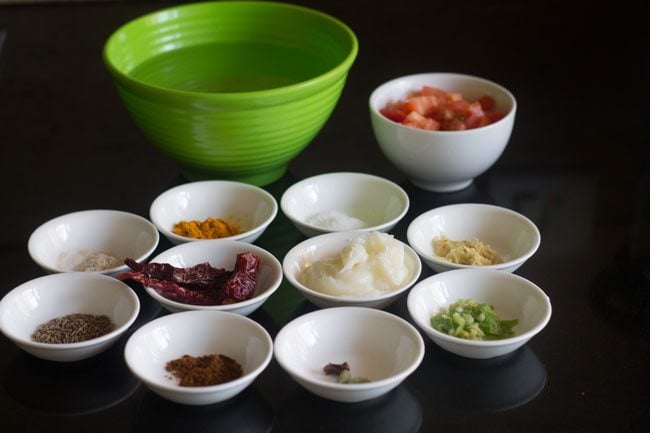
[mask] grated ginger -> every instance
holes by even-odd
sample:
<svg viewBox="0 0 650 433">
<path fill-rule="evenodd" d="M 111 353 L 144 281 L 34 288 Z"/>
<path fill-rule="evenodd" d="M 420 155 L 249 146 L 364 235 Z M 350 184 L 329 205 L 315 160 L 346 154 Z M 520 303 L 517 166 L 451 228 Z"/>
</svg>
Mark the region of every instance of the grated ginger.
<svg viewBox="0 0 650 433">
<path fill-rule="evenodd" d="M 433 239 L 434 254 L 452 263 L 467 265 L 477 265 L 482 266 L 503 263 L 503 260 L 491 246 L 482 242 L 477 239 L 454 241 L 443 236 Z"/>
</svg>

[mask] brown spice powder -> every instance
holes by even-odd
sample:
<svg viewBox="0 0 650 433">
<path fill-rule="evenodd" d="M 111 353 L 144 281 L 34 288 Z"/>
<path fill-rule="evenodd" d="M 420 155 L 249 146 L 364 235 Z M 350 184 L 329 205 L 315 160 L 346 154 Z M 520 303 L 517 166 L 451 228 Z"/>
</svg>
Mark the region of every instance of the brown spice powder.
<svg viewBox="0 0 650 433">
<path fill-rule="evenodd" d="M 224 355 L 218 354 L 210 354 L 196 357 L 189 355 L 184 355 L 180 358 L 170 361 L 166 365 L 166 371 L 171 373 L 180 380 L 179 386 L 196 387 L 215 385 L 235 380 L 243 375 L 243 371 L 239 363 Z"/>
</svg>

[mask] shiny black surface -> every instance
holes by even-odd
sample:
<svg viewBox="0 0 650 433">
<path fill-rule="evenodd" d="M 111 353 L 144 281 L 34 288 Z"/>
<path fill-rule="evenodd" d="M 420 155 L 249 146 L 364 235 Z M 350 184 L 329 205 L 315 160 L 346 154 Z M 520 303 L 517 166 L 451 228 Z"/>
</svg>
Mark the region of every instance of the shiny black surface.
<svg viewBox="0 0 650 433">
<path fill-rule="evenodd" d="M 452 356 L 427 341 L 424 363 L 406 382 L 385 397 L 352 406 L 316 398 L 299 387 L 273 362 L 248 391 L 228 402 L 204 407 L 185 407 L 166 402 L 144 388 L 129 374 L 121 355 L 128 334 L 111 350 L 95 358 L 75 364 L 53 364 L 30 357 L 0 335 L 0 431 L 7 432 L 370 432 L 650 432 L 650 394 L 649 181 L 647 108 L 648 92 L 648 40 L 642 2 L 625 0 L 600 7 L 591 2 L 563 1 L 364 2 L 309 0 L 295 2 L 314 7 L 348 22 L 359 38 L 360 50 L 337 109 L 318 137 L 292 164 L 287 176 L 266 188 L 278 198 L 291 183 L 315 173 L 350 170 L 378 174 L 402 184 L 412 200 L 410 212 L 393 232 L 403 240 L 408 224 L 417 214 L 439 205 L 462 202 L 493 203 L 520 211 L 537 223 L 542 235 L 542 247 L 517 273 L 535 282 L 550 296 L 554 310 L 547 329 L 510 356 L 486 361 L 474 361 Z M 81 209 L 113 208 L 148 216 L 149 203 L 162 191 L 183 181 L 176 167 L 153 149 L 136 129 L 123 108 L 100 56 L 103 43 L 111 32 L 126 21 L 170 2 L 0 3 L 0 171 L 1 180 L 0 295 L 43 272 L 29 259 L 26 242 L 32 230 L 51 217 Z M 448 194 L 429 193 L 415 188 L 383 158 L 373 138 L 366 103 L 373 88 L 387 80 L 410 73 L 436 71 L 463 72 L 491 79 L 509 88 L 518 99 L 518 113 L 510 144 L 497 164 L 466 190 Z M 285 283 L 264 308 L 251 315 L 275 335 L 286 320 L 314 309 Z M 303 238 L 281 213 L 257 243 L 281 259 L 288 249 Z M 165 312 L 136 287 L 144 308 L 134 328 Z M 404 297 L 387 310 L 407 318 Z"/>
</svg>

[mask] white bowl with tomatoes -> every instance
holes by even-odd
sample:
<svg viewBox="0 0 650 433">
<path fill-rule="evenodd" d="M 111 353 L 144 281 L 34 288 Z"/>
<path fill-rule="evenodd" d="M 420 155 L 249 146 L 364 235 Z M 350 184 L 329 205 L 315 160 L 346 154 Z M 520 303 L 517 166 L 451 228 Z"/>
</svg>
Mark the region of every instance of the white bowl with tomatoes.
<svg viewBox="0 0 650 433">
<path fill-rule="evenodd" d="M 382 84 L 371 93 L 369 103 L 371 124 L 379 147 L 388 160 L 398 168 L 415 186 L 428 191 L 447 192 L 460 190 L 469 186 L 476 177 L 484 173 L 499 159 L 509 142 L 514 123 L 517 105 L 515 97 L 508 89 L 490 80 L 470 75 L 455 73 L 423 73 L 400 77 Z"/>
</svg>

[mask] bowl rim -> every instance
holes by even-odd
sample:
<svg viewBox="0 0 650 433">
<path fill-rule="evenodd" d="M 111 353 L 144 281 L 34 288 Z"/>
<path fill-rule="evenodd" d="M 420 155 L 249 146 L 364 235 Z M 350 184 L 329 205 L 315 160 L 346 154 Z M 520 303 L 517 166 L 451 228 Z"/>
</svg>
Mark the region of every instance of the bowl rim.
<svg viewBox="0 0 650 433">
<path fill-rule="evenodd" d="M 407 309 L 412 320 L 428 335 L 433 339 L 437 339 L 458 345 L 470 347 L 481 348 L 501 347 L 524 342 L 524 343 L 543 330 L 549 322 L 552 315 L 552 305 L 549 297 L 541 288 L 531 281 L 519 275 L 492 269 L 481 269 L 473 268 L 471 269 L 456 269 L 432 275 L 424 279 L 414 286 L 407 298 Z M 529 330 L 520 334 L 505 338 L 496 340 L 470 340 L 448 335 L 432 327 L 429 322 L 423 322 L 417 315 L 413 313 L 415 299 L 422 295 L 423 292 L 429 288 L 432 281 L 437 280 L 441 280 L 449 277 L 449 273 L 456 275 L 472 273 L 477 274 L 481 273 L 499 278 L 515 280 L 520 283 L 541 300 L 546 309 L 546 312 L 539 322 Z"/>
<path fill-rule="evenodd" d="M 201 180 L 177 185 L 166 190 L 159 194 L 152 202 L 149 208 L 149 216 L 151 221 L 158 231 L 165 236 L 176 240 L 180 242 L 193 242 L 197 241 L 214 240 L 212 239 L 199 239 L 175 234 L 161 223 L 158 212 L 163 206 L 163 202 L 174 197 L 181 191 L 190 188 L 201 188 L 205 187 L 218 189 L 227 188 L 253 192 L 260 196 L 260 201 L 266 201 L 271 207 L 271 211 L 265 220 L 260 224 L 248 230 L 235 235 L 216 239 L 240 240 L 246 238 L 266 229 L 271 224 L 278 214 L 278 203 L 274 196 L 260 186 L 238 181 L 230 180 Z"/>
<path fill-rule="evenodd" d="M 282 262 L 283 274 L 286 279 L 300 292 L 305 293 L 316 298 L 338 304 L 344 304 L 350 302 L 361 304 L 366 303 L 370 304 L 376 302 L 399 296 L 410 289 L 418 280 L 421 275 L 423 267 L 418 253 L 405 242 L 390 234 L 386 234 L 391 236 L 403 246 L 406 253 L 411 259 L 413 266 L 413 270 L 412 274 L 404 284 L 394 290 L 375 296 L 355 296 L 343 295 L 339 296 L 322 293 L 307 287 L 298 280 L 293 272 L 289 272 L 289 267 L 295 263 L 289 262 L 290 256 L 296 255 L 296 252 L 305 249 L 311 245 L 318 245 L 323 240 L 343 238 L 349 240 L 372 233 L 372 232 L 361 230 L 344 231 L 330 232 L 308 238 L 292 247 L 285 255 Z"/>
<path fill-rule="evenodd" d="M 123 24 L 113 31 L 106 40 L 102 52 L 103 62 L 114 76 L 132 85 L 141 86 L 156 91 L 162 91 L 171 95 L 191 97 L 199 95 L 204 98 L 224 100 L 224 101 L 245 100 L 254 101 L 263 95 L 271 97 L 301 91 L 312 87 L 321 82 L 335 79 L 338 75 L 343 74 L 351 67 L 358 53 L 359 46 L 357 37 L 351 28 L 341 20 L 331 15 L 309 7 L 277 1 L 238 0 L 227 2 L 208 0 L 172 6 L 153 11 L 135 18 Z M 346 56 L 336 66 L 317 76 L 291 85 L 246 92 L 204 92 L 181 90 L 163 86 L 155 85 L 133 78 L 129 73 L 124 72 L 113 63 L 109 54 L 110 44 L 116 44 L 120 34 L 132 26 L 148 21 L 156 22 L 156 17 L 181 9 L 186 10 L 209 6 L 220 7 L 229 3 L 252 5 L 257 5 L 300 12 L 317 17 L 333 24 L 347 35 L 350 43 L 350 49 Z"/>
<path fill-rule="evenodd" d="M 283 369 L 291 375 L 307 383 L 320 387 L 344 391 L 358 391 L 379 388 L 402 381 L 417 369 L 423 360 L 425 353 L 425 344 L 421 334 L 414 326 L 405 319 L 394 314 L 383 310 L 359 306 L 342 306 L 316 310 L 302 315 L 285 324 L 278 332 L 274 340 L 274 357 Z M 287 334 L 292 328 L 309 321 L 315 320 L 315 316 L 328 315 L 332 314 L 372 314 L 383 317 L 397 324 L 404 330 L 404 334 L 410 336 L 418 353 L 408 367 L 386 378 L 363 383 L 349 383 L 345 384 L 316 379 L 293 369 L 281 351 L 279 342 L 287 338 Z"/>
<path fill-rule="evenodd" d="M 261 256 L 265 261 L 270 262 L 271 266 L 278 272 L 278 278 L 265 290 L 257 295 L 246 300 L 230 304 L 214 305 L 198 305 L 183 303 L 169 299 L 161 295 L 154 289 L 146 285 L 141 284 L 147 294 L 164 306 L 169 306 L 180 310 L 189 311 L 214 311 L 229 312 L 250 306 L 263 301 L 268 298 L 277 291 L 281 284 L 283 279 L 282 266 L 280 262 L 272 253 L 257 245 L 238 240 L 225 239 L 210 239 L 204 240 L 206 245 L 211 242 L 215 247 L 220 246 L 227 248 L 229 244 L 236 245 L 245 246 L 248 251 L 252 251 Z M 185 243 L 173 246 L 154 257 L 148 262 L 153 263 L 169 263 L 160 261 L 159 257 L 167 255 L 186 248 L 192 248 L 193 243 Z"/>
<path fill-rule="evenodd" d="M 332 230 L 310 223 L 303 219 L 298 218 L 291 210 L 288 203 L 291 196 L 308 184 L 322 179 L 340 177 L 355 179 L 360 179 L 378 182 L 385 186 L 401 199 L 403 204 L 402 209 L 399 214 L 391 219 L 380 224 L 366 227 L 358 230 L 361 231 L 381 231 L 387 228 L 395 225 L 404 218 L 410 207 L 410 199 L 407 192 L 399 185 L 395 182 L 383 177 L 369 173 L 349 171 L 340 171 L 336 172 L 329 172 L 307 177 L 296 182 L 284 191 L 280 200 L 280 207 L 284 215 L 295 224 L 316 232 L 325 233 L 344 231 L 346 230 Z"/>
<path fill-rule="evenodd" d="M 131 325 L 135 322 L 139 314 L 141 306 L 138 296 L 132 288 L 125 283 L 107 275 L 94 272 L 61 272 L 42 276 L 29 280 L 15 287 L 0 299 L 0 316 L 5 311 L 7 303 L 9 299 L 28 289 L 35 284 L 49 280 L 55 280 L 86 279 L 90 282 L 101 283 L 105 283 L 110 282 L 116 284 L 124 295 L 129 299 L 132 308 L 128 318 L 122 325 L 116 327 L 110 332 L 99 337 L 88 340 L 72 343 L 43 343 L 24 338 L 19 336 L 7 329 L 4 325 L 4 321 L 0 319 L 0 331 L 17 344 L 35 349 L 43 350 L 62 351 L 88 348 L 100 345 L 108 342 L 119 337 L 126 332 Z"/>
<path fill-rule="evenodd" d="M 526 216 L 518 212 L 508 208 L 496 205 L 471 202 L 473 203 L 460 203 L 441 206 L 431 209 L 422 213 L 412 220 L 407 229 L 407 242 L 417 253 L 421 257 L 426 261 L 451 269 L 486 269 L 499 270 L 522 264 L 535 254 L 541 244 L 541 235 L 539 230 L 535 224 Z M 491 265 L 469 265 L 453 263 L 429 254 L 418 247 L 414 240 L 416 230 L 418 226 L 431 216 L 452 208 L 476 208 L 487 209 L 513 216 L 522 222 L 529 230 L 533 238 L 533 244 L 526 253 L 510 260 L 502 263 Z"/>
<path fill-rule="evenodd" d="M 195 310 L 168 314 L 157 318 L 143 325 L 130 336 L 125 345 L 123 357 L 130 371 L 143 382 L 151 387 L 176 393 L 200 395 L 229 390 L 246 384 L 255 379 L 269 364 L 273 355 L 273 341 L 268 331 L 261 325 L 252 319 L 238 314 L 226 311 L 217 311 Z M 256 335 L 260 336 L 265 344 L 265 353 L 261 363 L 252 370 L 233 380 L 219 384 L 197 387 L 182 387 L 176 384 L 152 380 L 142 375 L 139 369 L 136 369 L 131 361 L 131 355 L 136 337 L 144 334 L 153 328 L 170 320 L 177 320 L 188 317 L 190 315 L 219 315 L 228 319 L 245 323 L 257 331 Z"/>
<path fill-rule="evenodd" d="M 425 72 L 399 76 L 379 85 L 372 91 L 368 100 L 368 105 L 371 116 L 375 119 L 394 126 L 405 131 L 410 131 L 415 134 L 428 135 L 439 135 L 443 136 L 448 135 L 457 136 L 475 134 L 479 131 L 483 131 L 494 128 L 507 121 L 512 122 L 517 110 L 517 102 L 515 96 L 504 86 L 492 80 L 474 75 L 452 72 Z M 380 95 L 388 87 L 400 81 L 407 80 L 412 80 L 431 79 L 438 77 L 452 77 L 477 81 L 491 86 L 497 89 L 505 95 L 510 101 L 512 105 L 505 116 L 493 123 L 476 128 L 468 129 L 460 131 L 426 130 L 407 126 L 387 118 L 379 112 L 380 108 L 376 102 Z"/>
<path fill-rule="evenodd" d="M 123 263 L 119 266 L 96 271 L 82 271 L 64 270 L 43 261 L 40 258 L 36 244 L 39 238 L 52 226 L 64 221 L 70 217 L 81 216 L 89 216 L 101 214 L 123 216 L 131 219 L 139 223 L 148 228 L 153 239 L 152 243 L 146 251 L 135 259 L 139 261 L 145 260 L 155 251 L 159 244 L 160 240 L 160 233 L 154 224 L 146 218 L 131 212 L 120 210 L 104 208 L 99 208 L 95 209 L 79 210 L 57 216 L 45 221 L 33 230 L 28 239 L 27 244 L 28 253 L 34 262 L 44 269 L 51 273 L 76 273 L 99 274 L 112 274 L 127 270 L 128 266 Z"/>
</svg>

